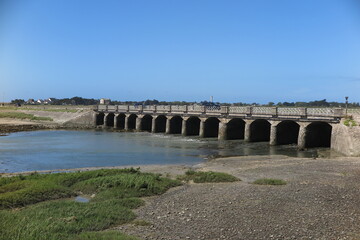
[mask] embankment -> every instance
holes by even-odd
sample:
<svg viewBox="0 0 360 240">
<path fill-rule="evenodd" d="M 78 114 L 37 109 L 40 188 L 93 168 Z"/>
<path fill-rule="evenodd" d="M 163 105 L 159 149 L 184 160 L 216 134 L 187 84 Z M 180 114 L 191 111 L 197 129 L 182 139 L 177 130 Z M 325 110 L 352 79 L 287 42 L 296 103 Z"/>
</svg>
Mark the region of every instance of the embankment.
<svg viewBox="0 0 360 240">
<path fill-rule="evenodd" d="M 345 126 L 343 121 L 342 120 L 340 124 L 335 124 L 333 125 L 331 142 L 331 148 L 338 152 L 343 154 L 347 156 L 360 156 L 360 126 Z"/>
</svg>

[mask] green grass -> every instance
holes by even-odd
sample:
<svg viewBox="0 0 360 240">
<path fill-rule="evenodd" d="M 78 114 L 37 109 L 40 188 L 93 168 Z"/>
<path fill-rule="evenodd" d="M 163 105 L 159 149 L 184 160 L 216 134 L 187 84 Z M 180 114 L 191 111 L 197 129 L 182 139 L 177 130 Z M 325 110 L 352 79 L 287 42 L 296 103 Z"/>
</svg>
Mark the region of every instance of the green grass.
<svg viewBox="0 0 360 240">
<path fill-rule="evenodd" d="M 254 184 L 263 185 L 285 185 L 287 184 L 286 181 L 279 179 L 263 178 L 262 179 L 258 179 L 253 182 Z"/>
<path fill-rule="evenodd" d="M 2 111 L 7 110 L 18 110 L 18 107 L 10 106 L 0 106 L 0 110 Z"/>
<path fill-rule="evenodd" d="M 0 118 L 8 118 L 25 119 L 33 120 L 48 121 L 53 121 L 53 119 L 49 117 L 39 117 L 35 116 L 32 114 L 28 114 L 20 112 L 0 112 Z"/>
<path fill-rule="evenodd" d="M 350 127 L 358 126 L 358 125 L 355 120 L 351 119 L 352 118 L 348 118 L 344 120 L 344 125 Z"/>
<path fill-rule="evenodd" d="M 201 183 L 220 182 L 230 182 L 239 181 L 241 180 L 231 175 L 226 173 L 214 172 L 211 171 L 207 172 L 199 172 L 191 170 L 185 171 L 185 175 L 181 175 L 177 177 L 178 180 L 187 181 L 193 180 L 196 183 Z"/>
<path fill-rule="evenodd" d="M 133 225 L 140 226 L 147 226 L 151 225 L 151 223 L 147 221 L 139 219 L 135 220 L 131 222 Z"/>
<path fill-rule="evenodd" d="M 156 174 L 142 173 L 137 169 L 130 169 L 114 169 L 83 172 L 47 174 L 37 174 L 7 178 L 0 178 L 0 231 L 0 239 L 103 239 L 136 239 L 118 233 L 103 231 L 113 226 L 131 222 L 137 217 L 132 211 L 145 203 L 139 197 L 161 194 L 171 187 L 179 185 L 179 181 L 164 178 Z M 88 203 L 76 202 L 70 198 L 81 193 L 96 194 Z"/>
<path fill-rule="evenodd" d="M 74 113 L 78 111 L 77 109 L 61 109 L 53 108 L 55 109 L 48 108 L 50 109 L 44 108 L 46 109 L 38 108 L 21 108 L 21 110 L 27 110 L 40 111 L 55 112 L 69 112 Z"/>
</svg>

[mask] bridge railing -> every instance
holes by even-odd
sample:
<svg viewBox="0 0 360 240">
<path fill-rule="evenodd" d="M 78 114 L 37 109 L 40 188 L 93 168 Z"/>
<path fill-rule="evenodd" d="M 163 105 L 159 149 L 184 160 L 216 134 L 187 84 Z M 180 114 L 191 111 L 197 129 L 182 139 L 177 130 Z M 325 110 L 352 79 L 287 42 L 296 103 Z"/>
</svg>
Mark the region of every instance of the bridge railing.
<svg viewBox="0 0 360 240">
<path fill-rule="evenodd" d="M 204 114 L 213 115 L 245 116 L 253 116 L 276 117 L 299 117 L 303 118 L 310 117 L 332 117 L 337 118 L 345 116 L 345 110 L 341 108 L 307 108 L 285 107 L 272 107 L 250 106 L 215 106 L 187 105 L 145 105 L 147 106 L 139 105 L 99 105 L 93 110 L 102 112 L 145 113 L 165 113 L 202 115 Z"/>
</svg>

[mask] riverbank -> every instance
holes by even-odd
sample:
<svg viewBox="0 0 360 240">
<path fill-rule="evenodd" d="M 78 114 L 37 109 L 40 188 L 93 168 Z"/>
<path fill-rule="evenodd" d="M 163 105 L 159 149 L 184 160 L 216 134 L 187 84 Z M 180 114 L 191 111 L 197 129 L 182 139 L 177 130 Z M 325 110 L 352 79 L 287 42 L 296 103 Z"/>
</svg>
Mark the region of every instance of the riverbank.
<svg viewBox="0 0 360 240">
<path fill-rule="evenodd" d="M 359 239 L 360 210 L 358 207 L 360 203 L 360 159 L 352 157 L 343 157 L 328 159 L 293 158 L 279 155 L 271 156 L 252 156 L 219 158 L 192 166 L 178 165 L 153 165 L 139 166 L 142 172 L 160 173 L 173 179 L 190 168 L 202 171 L 215 171 L 228 173 L 241 179 L 241 182 L 225 183 L 187 184 L 171 189 L 163 195 L 145 198 L 145 206 L 135 211 L 139 219 L 151 224 L 144 226 L 133 224 L 122 225 L 112 229 L 145 239 L 274 239 Z M 251 182 L 260 178 L 273 178 L 286 180 L 287 185 L 279 186 L 268 186 L 256 185 Z M 92 170 L 97 168 L 83 168 L 75 170 Z M 122 166 L 109 168 L 125 168 Z"/>
<path fill-rule="evenodd" d="M 90 128 L 92 120 L 91 115 L 92 113 L 91 106 L 75 106 L 71 107 L 67 106 L 42 106 L 44 107 L 37 106 L 29 107 L 0 107 L 0 128 L 0 133 L 2 135 L 14 132 L 48 129 L 67 129 Z M 33 120 L 29 117 L 33 115 Z M 23 118 L 28 115 L 29 118 Z M 79 124 L 75 123 L 79 122 Z"/>
<path fill-rule="evenodd" d="M 360 239 L 360 232 L 358 228 L 360 222 L 359 197 L 360 189 L 360 158 L 313 159 L 293 158 L 281 156 L 252 156 L 250 157 L 240 157 L 222 158 L 194 166 L 198 170 L 226 172 L 240 178 L 241 182 L 213 184 L 190 184 L 171 189 L 163 195 L 146 199 L 146 206 L 141 208 L 136 211 L 138 218 L 150 222 L 150 226 L 142 226 L 128 225 L 115 228 L 120 231 L 146 239 L 284 239 Z M 255 179 L 266 178 L 284 179 L 288 185 L 280 186 L 263 186 L 251 184 Z"/>
</svg>

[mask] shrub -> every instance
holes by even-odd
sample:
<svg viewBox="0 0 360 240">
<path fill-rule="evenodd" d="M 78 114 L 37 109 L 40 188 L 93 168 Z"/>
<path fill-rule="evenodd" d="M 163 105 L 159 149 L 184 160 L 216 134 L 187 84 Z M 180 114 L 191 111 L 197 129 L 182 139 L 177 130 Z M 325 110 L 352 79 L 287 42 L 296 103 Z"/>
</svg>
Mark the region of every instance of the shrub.
<svg viewBox="0 0 360 240">
<path fill-rule="evenodd" d="M 188 181 L 192 180 L 196 183 L 216 182 L 231 182 L 237 181 L 241 180 L 231 175 L 226 173 L 216 172 L 208 171 L 210 172 L 197 172 L 193 170 L 189 170 L 185 172 L 185 175 L 178 176 L 177 179 L 185 181 Z"/>
<path fill-rule="evenodd" d="M 263 178 L 262 179 L 258 179 L 252 183 L 255 183 L 253 184 L 264 185 L 285 185 L 287 184 L 286 181 L 279 179 Z"/>
</svg>

